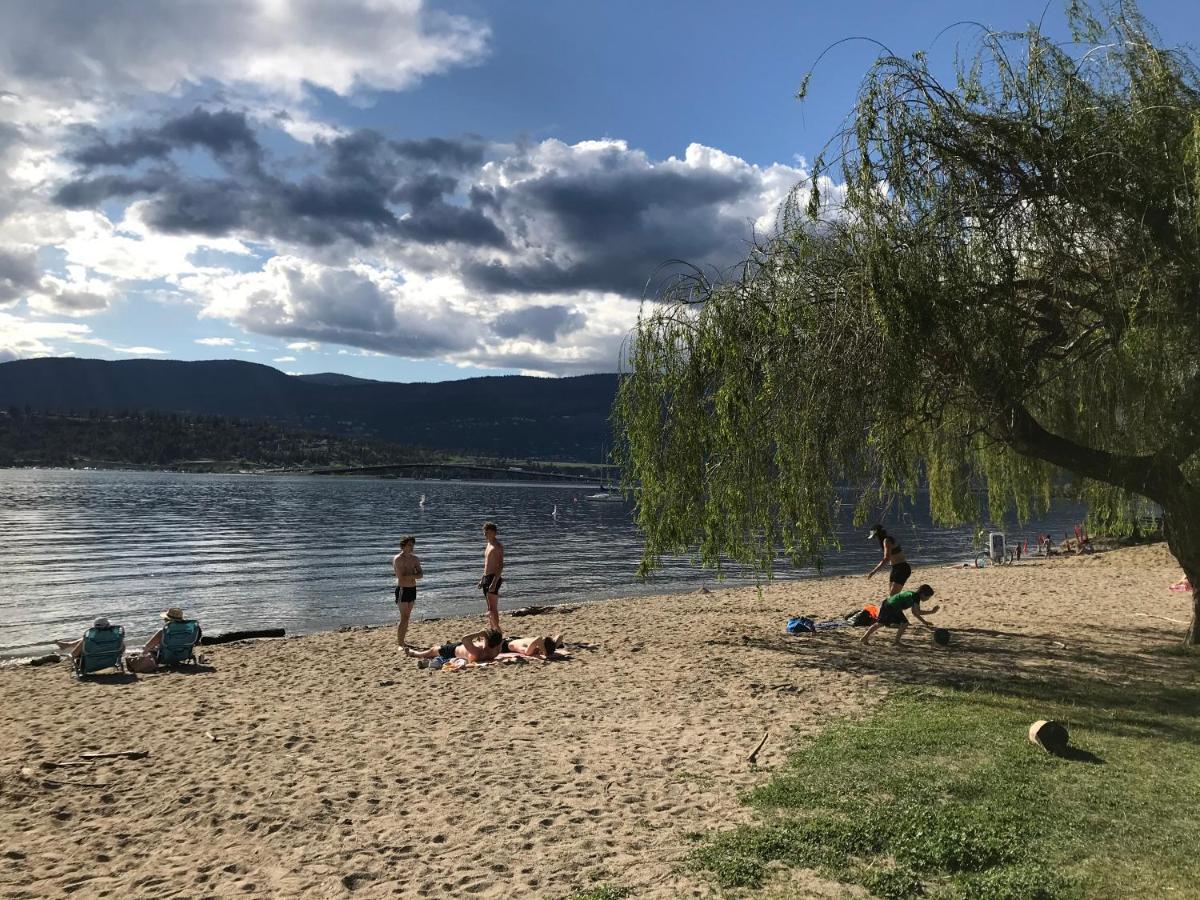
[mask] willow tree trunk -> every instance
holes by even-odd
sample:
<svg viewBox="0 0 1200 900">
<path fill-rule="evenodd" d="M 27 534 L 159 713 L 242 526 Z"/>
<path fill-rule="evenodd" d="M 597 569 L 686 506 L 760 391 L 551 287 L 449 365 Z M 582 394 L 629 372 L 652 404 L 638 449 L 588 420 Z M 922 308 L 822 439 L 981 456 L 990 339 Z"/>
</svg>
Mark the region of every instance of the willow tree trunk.
<svg viewBox="0 0 1200 900">
<path fill-rule="evenodd" d="M 1169 549 L 1180 564 L 1192 586 L 1192 616 L 1184 641 L 1187 645 L 1197 645 L 1200 641 L 1198 626 L 1200 619 L 1200 492 L 1185 482 L 1174 489 L 1171 503 L 1164 505 L 1164 530 Z"/>
</svg>

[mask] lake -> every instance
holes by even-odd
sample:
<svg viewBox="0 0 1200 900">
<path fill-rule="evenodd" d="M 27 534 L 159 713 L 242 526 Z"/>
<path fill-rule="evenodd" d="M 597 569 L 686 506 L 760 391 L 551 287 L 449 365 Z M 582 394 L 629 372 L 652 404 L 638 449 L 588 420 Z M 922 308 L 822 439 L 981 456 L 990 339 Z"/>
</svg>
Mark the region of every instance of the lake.
<svg viewBox="0 0 1200 900">
<path fill-rule="evenodd" d="M 425 571 L 414 616 L 425 618 L 483 613 L 482 598 L 475 585 L 482 568 L 482 522 L 496 520 L 507 552 L 501 611 L 521 606 L 595 600 L 715 586 L 715 577 L 683 559 L 673 559 L 647 583 L 635 577 L 642 544 L 625 503 L 588 503 L 578 486 L 335 477 L 206 475 L 151 472 L 0 469 L 0 531 L 3 535 L 3 563 L 0 567 L 0 656 L 26 656 L 44 652 L 55 637 L 75 637 L 99 614 L 125 626 L 131 643 L 150 636 L 164 607 L 181 606 L 211 631 L 281 626 L 294 634 L 396 620 L 391 562 L 400 535 L 414 533 Z M 972 530 L 930 527 L 925 503 L 898 522 L 888 521 L 916 568 L 973 557 Z M 829 554 L 825 574 L 866 573 L 878 558 L 878 546 L 850 524 L 848 508 L 839 531 L 844 550 Z M 1031 538 L 1042 530 L 1060 537 L 1084 516 L 1079 504 L 1060 504 L 1046 518 L 1009 531 Z M 885 572 L 864 583 L 864 602 L 886 588 Z M 783 566 L 777 578 L 815 577 L 816 572 Z M 726 583 L 753 583 L 744 572 Z"/>
</svg>

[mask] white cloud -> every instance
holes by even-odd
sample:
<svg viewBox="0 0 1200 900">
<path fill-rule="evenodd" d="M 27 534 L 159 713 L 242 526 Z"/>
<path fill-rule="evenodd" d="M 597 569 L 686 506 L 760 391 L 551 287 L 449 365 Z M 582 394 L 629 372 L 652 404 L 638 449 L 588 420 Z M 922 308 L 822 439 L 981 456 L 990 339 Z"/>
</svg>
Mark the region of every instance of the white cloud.
<svg viewBox="0 0 1200 900">
<path fill-rule="evenodd" d="M 29 92 L 72 98 L 173 91 L 183 84 L 211 81 L 232 85 L 246 85 L 296 98 L 311 85 L 346 96 L 362 90 L 409 88 L 426 76 L 480 60 L 485 52 L 490 31 L 483 22 L 426 8 L 420 0 L 208 0 L 161 4 L 76 2 L 72 0 L 38 0 L 7 16 L 0 37 L 0 68 L 8 78 L 7 89 L 18 94 Z"/>
<path fill-rule="evenodd" d="M 64 355 L 63 344 L 76 343 L 91 337 L 91 328 L 84 324 L 72 322 L 33 321 L 0 311 L 0 361 L 24 358 L 59 355 Z"/>
<path fill-rule="evenodd" d="M 208 337 L 206 338 L 195 339 L 194 343 L 207 346 L 222 347 L 230 347 L 237 343 L 236 339 L 225 337 Z"/>
<path fill-rule="evenodd" d="M 298 352 L 305 351 L 316 351 L 322 346 L 318 343 L 309 341 L 298 341 L 292 342 L 286 344 L 287 349 Z"/>
<path fill-rule="evenodd" d="M 272 361 L 278 363 L 282 363 L 295 362 L 298 358 L 291 356 L 283 356 L 279 357 L 275 357 Z"/>
</svg>

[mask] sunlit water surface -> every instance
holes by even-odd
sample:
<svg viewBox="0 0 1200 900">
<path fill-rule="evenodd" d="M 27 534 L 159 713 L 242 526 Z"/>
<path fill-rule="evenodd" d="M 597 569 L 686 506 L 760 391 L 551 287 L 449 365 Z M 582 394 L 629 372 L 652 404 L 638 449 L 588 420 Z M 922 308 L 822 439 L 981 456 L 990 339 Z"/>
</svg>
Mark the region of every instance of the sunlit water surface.
<svg viewBox="0 0 1200 900">
<path fill-rule="evenodd" d="M 424 569 L 415 615 L 420 618 L 482 613 L 482 598 L 474 586 L 482 567 L 482 522 L 497 521 L 507 551 L 501 609 L 694 589 L 715 579 L 685 559 L 672 559 L 647 583 L 635 576 L 642 545 L 627 504 L 586 502 L 581 488 L 525 484 L 317 477 L 279 477 L 110 471 L 0 470 L 0 656 L 25 656 L 43 652 L 55 637 L 76 636 L 98 614 L 125 625 L 132 640 L 151 634 L 162 608 L 179 605 L 211 631 L 283 626 L 291 634 L 395 620 L 390 562 L 401 534 L 415 533 Z M 915 567 L 973 558 L 972 530 L 931 527 L 925 506 L 890 522 Z M 824 574 L 866 573 L 878 558 L 878 546 L 850 523 L 848 508 L 839 527 L 843 550 L 830 552 Z M 1031 537 L 1042 530 L 1061 536 L 1083 517 L 1081 506 L 1063 503 L 1046 518 L 1009 531 Z M 816 572 L 780 566 L 779 578 L 815 577 Z M 864 600 L 886 586 L 882 578 L 864 584 Z M 726 583 L 751 583 L 743 570 Z"/>
</svg>

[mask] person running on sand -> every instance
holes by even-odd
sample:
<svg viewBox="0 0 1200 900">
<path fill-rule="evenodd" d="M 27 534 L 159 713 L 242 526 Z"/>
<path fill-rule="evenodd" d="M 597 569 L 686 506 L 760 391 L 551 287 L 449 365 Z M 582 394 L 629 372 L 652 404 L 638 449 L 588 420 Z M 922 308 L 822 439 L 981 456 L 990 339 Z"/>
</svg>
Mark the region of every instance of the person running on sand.
<svg viewBox="0 0 1200 900">
<path fill-rule="evenodd" d="M 928 627 L 933 627 L 922 615 L 937 613 L 941 606 L 936 606 L 928 610 L 922 610 L 919 605 L 923 600 L 927 600 L 933 596 L 934 590 L 929 584 L 923 584 L 916 590 L 902 591 L 886 598 L 880 605 L 877 620 L 860 639 L 862 644 L 869 645 L 871 636 L 882 626 L 894 626 L 898 629 L 893 643 L 899 647 L 902 636 L 910 625 L 904 613 L 905 610 L 911 609 L 913 614 L 920 622 Z"/>
<path fill-rule="evenodd" d="M 428 650 L 420 651 L 406 647 L 404 649 L 407 657 L 428 660 L 439 656 L 445 659 L 460 658 L 477 663 L 488 662 L 495 659 L 502 651 L 503 638 L 499 630 L 490 629 L 466 635 L 457 643 L 448 643 L 431 646 Z"/>
<path fill-rule="evenodd" d="M 879 542 L 882 553 L 882 559 L 866 576 L 870 578 L 886 564 L 890 565 L 889 588 L 889 596 L 899 593 L 911 575 L 912 570 L 898 541 L 887 532 L 881 524 L 876 524 L 869 535 L 869 539 L 874 539 Z"/>
<path fill-rule="evenodd" d="M 417 589 L 416 581 L 424 576 L 419 558 L 413 552 L 415 545 L 415 537 L 407 535 L 400 540 L 400 553 L 393 558 L 393 568 L 396 579 L 395 594 L 395 601 L 399 609 L 400 619 L 397 628 L 397 646 L 403 649 L 410 618 L 415 604 Z"/>
<path fill-rule="evenodd" d="M 501 575 L 504 565 L 504 547 L 497 537 L 498 529 L 495 523 L 489 521 L 484 524 L 483 531 L 487 542 L 484 555 L 484 571 L 478 583 L 483 592 L 487 609 L 487 618 L 490 629 L 500 632 L 499 613 L 499 591 L 503 581 Z"/>
<path fill-rule="evenodd" d="M 502 640 L 502 652 L 509 652 L 531 657 L 546 659 L 555 659 L 557 651 L 563 647 L 562 635 L 554 635 L 535 638 L 514 638 Z"/>
</svg>

